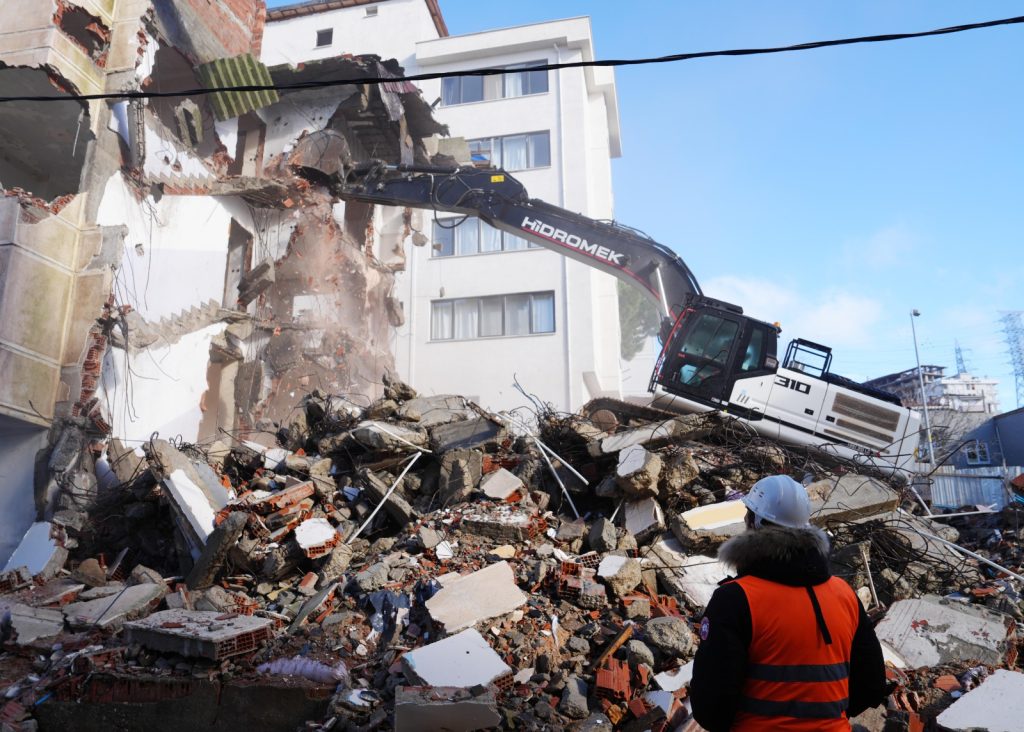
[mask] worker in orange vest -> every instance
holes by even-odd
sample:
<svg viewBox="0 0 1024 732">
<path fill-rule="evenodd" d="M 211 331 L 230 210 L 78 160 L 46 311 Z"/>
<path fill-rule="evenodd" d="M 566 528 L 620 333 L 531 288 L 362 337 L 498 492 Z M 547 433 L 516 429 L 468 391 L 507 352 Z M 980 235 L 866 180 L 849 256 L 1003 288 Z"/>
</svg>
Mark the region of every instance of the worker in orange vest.
<svg viewBox="0 0 1024 732">
<path fill-rule="evenodd" d="M 824 532 L 810 525 L 810 505 L 805 488 L 788 476 L 776 475 L 760 479 L 745 497 L 747 531 L 722 544 L 717 557 L 738 574 L 722 582 L 711 598 L 700 624 L 700 645 L 695 658 L 689 695 L 695 720 L 709 731 L 850 730 L 849 718 L 886 700 L 887 687 L 882 651 L 871 624 L 857 596 L 846 582 L 830 575 L 828 564 L 829 542 Z"/>
</svg>

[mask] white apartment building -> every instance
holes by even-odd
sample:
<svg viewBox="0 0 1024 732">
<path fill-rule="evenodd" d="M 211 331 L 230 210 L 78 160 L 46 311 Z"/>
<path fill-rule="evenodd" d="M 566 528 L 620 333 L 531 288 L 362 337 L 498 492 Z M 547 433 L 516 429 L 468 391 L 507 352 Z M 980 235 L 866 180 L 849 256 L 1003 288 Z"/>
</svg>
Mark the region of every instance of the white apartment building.
<svg viewBox="0 0 1024 732">
<path fill-rule="evenodd" d="M 929 405 L 934 405 L 961 412 L 978 413 L 986 415 L 993 415 L 999 413 L 998 380 L 978 377 L 965 373 L 959 373 L 952 376 L 946 376 L 927 385 L 926 390 Z"/>
<path fill-rule="evenodd" d="M 528 404 L 514 383 L 560 410 L 573 410 L 597 395 L 620 395 L 620 336 L 616 282 L 612 277 L 478 222 L 424 212 L 420 219 L 430 245 L 416 248 L 406 241 L 406 274 L 400 277 L 398 298 L 404 303 L 406 322 L 396 333 L 394 347 L 399 375 L 424 393 L 461 393 L 496 411 Z M 422 81 L 419 86 L 453 136 L 467 138 L 474 163 L 505 168 L 523 182 L 531 196 L 599 220 L 613 217 L 610 159 L 621 154 L 617 103 L 613 71 L 601 68 L 522 72 L 490 77 L 456 77 Z M 589 19 L 575 18 L 449 37 L 436 0 L 329 0 L 299 4 L 269 11 L 263 46 L 265 64 L 294 63 L 345 54 L 372 54 L 399 59 L 408 74 L 501 67 L 508 68 L 594 59 Z"/>
</svg>

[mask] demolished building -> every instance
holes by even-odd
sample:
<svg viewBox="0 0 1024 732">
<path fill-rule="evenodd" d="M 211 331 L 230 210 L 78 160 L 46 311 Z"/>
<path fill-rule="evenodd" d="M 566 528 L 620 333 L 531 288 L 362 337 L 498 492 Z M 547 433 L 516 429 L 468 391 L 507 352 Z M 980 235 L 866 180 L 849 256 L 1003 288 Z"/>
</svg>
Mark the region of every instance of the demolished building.
<svg viewBox="0 0 1024 732">
<path fill-rule="evenodd" d="M 342 203 L 331 196 L 324 183 L 342 165 L 370 157 L 397 162 L 428 162 L 424 139 L 443 132 L 415 87 L 406 83 L 176 96 L 174 92 L 245 84 L 294 85 L 331 79 L 397 76 L 397 63 L 373 57 L 339 57 L 301 66 L 268 69 L 258 61 L 265 10 L 258 0 L 206 7 L 183 1 L 72 3 L 56 0 L 1 8 L 0 82 L 9 96 L 69 97 L 67 101 L 9 102 L 0 107 L 1 258 L 0 410 L 6 447 L 0 459 L 15 479 L 4 484 L 0 501 L 6 523 L 0 554 L 7 557 L 32 519 L 52 516 L 56 485 L 40 486 L 25 457 L 45 444 L 80 443 L 109 433 L 134 446 L 155 433 L 194 442 L 279 419 L 294 406 L 294 391 L 316 387 L 368 402 L 380 393 L 380 374 L 392 369 L 389 330 L 402 321 L 401 305 L 392 295 L 394 272 L 404 267 L 403 240 L 417 224 L 418 214 Z M 156 91 L 160 97 L 78 101 L 72 95 Z M 54 462 L 46 467 L 59 480 L 73 484 L 76 465 Z M 36 482 L 36 502 L 25 501 Z"/>
<path fill-rule="evenodd" d="M 887 708 L 857 721 L 870 729 L 920 729 L 924 721 L 959 725 L 993 694 L 1018 687 L 1021 555 L 1018 508 L 963 519 L 960 532 L 921 512 L 913 491 L 849 463 L 784 447 L 717 413 L 682 417 L 642 409 L 613 415 L 604 402 L 574 415 L 541 411 L 528 426 L 455 395 L 426 397 L 388 376 L 387 333 L 403 316 L 390 291 L 405 237 L 421 227 L 414 212 L 376 210 L 335 200 L 325 182 L 362 157 L 424 163 L 438 127 L 418 91 L 404 82 L 287 89 L 356 75 L 391 78 L 402 72 L 386 58 L 342 57 L 268 69 L 258 62 L 263 3 L 154 0 L 55 3 L 1 12 L 0 80 L 26 97 L 154 90 L 172 97 L 31 103 L 0 107 L 3 261 L 0 407 L 10 441 L 0 458 L 20 479 L 3 483 L 6 560 L 0 567 L 0 728 L 5 730 L 134 728 L 218 730 L 527 729 L 694 729 L 686 696 L 700 613 L 727 569 L 714 559 L 719 543 L 743 529 L 740 498 L 761 475 L 781 472 L 806 480 L 817 524 L 833 537 L 835 573 L 850 583 L 879 625 L 897 688 Z M 173 96 L 174 92 L 269 81 L 276 91 Z M 26 144 L 43 128 L 53 131 L 42 145 Z"/>
</svg>

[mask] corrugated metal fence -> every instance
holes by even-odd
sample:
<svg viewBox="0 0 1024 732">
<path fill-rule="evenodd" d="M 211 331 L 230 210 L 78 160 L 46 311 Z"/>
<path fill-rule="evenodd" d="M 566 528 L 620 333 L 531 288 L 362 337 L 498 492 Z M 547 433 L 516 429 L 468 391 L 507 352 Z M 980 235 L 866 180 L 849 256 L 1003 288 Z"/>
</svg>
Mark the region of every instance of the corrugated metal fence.
<svg viewBox="0 0 1024 732">
<path fill-rule="evenodd" d="M 931 496 L 932 506 L 936 508 L 956 508 L 969 505 L 994 505 L 997 511 L 1006 506 L 1010 499 L 1009 481 L 1022 474 L 1024 468 L 1019 466 L 1007 467 L 956 468 L 949 466 L 942 466 L 932 475 Z"/>
</svg>

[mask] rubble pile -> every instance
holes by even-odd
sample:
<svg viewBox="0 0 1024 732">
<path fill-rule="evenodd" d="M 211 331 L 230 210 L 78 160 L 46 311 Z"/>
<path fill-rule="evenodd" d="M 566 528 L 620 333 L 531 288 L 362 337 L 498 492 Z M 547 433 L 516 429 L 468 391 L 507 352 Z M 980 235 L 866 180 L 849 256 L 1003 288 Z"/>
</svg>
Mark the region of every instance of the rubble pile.
<svg viewBox="0 0 1024 732">
<path fill-rule="evenodd" d="M 888 709 L 869 710 L 859 722 L 865 729 L 917 729 L 934 719 L 953 730 L 980 706 L 998 717 L 1000 710 L 975 699 L 992 684 L 1018 690 L 1019 526 L 1015 512 L 958 518 L 961 531 L 926 516 L 905 484 L 819 454 L 799 452 L 752 434 L 721 413 L 680 416 L 599 400 L 573 416 L 541 412 L 529 426 L 513 415 L 493 415 L 458 396 L 421 396 L 401 382 L 385 381 L 384 396 L 367 407 L 315 391 L 302 399 L 283 422 L 200 446 L 154 436 L 137 448 L 89 435 L 84 423 L 66 422 L 37 466 L 55 513 L 32 527 L 0 577 L 3 637 L 1 730 L 108 729 L 125 718 L 154 730 L 172 729 L 186 713 L 195 729 L 470 730 L 477 729 L 694 730 L 686 696 L 702 609 L 728 570 L 714 558 L 719 543 L 744 529 L 741 497 L 758 478 L 780 471 L 804 480 L 814 504 L 813 521 L 832 536 L 834 572 L 852 585 L 876 622 L 896 687 Z"/>
</svg>

